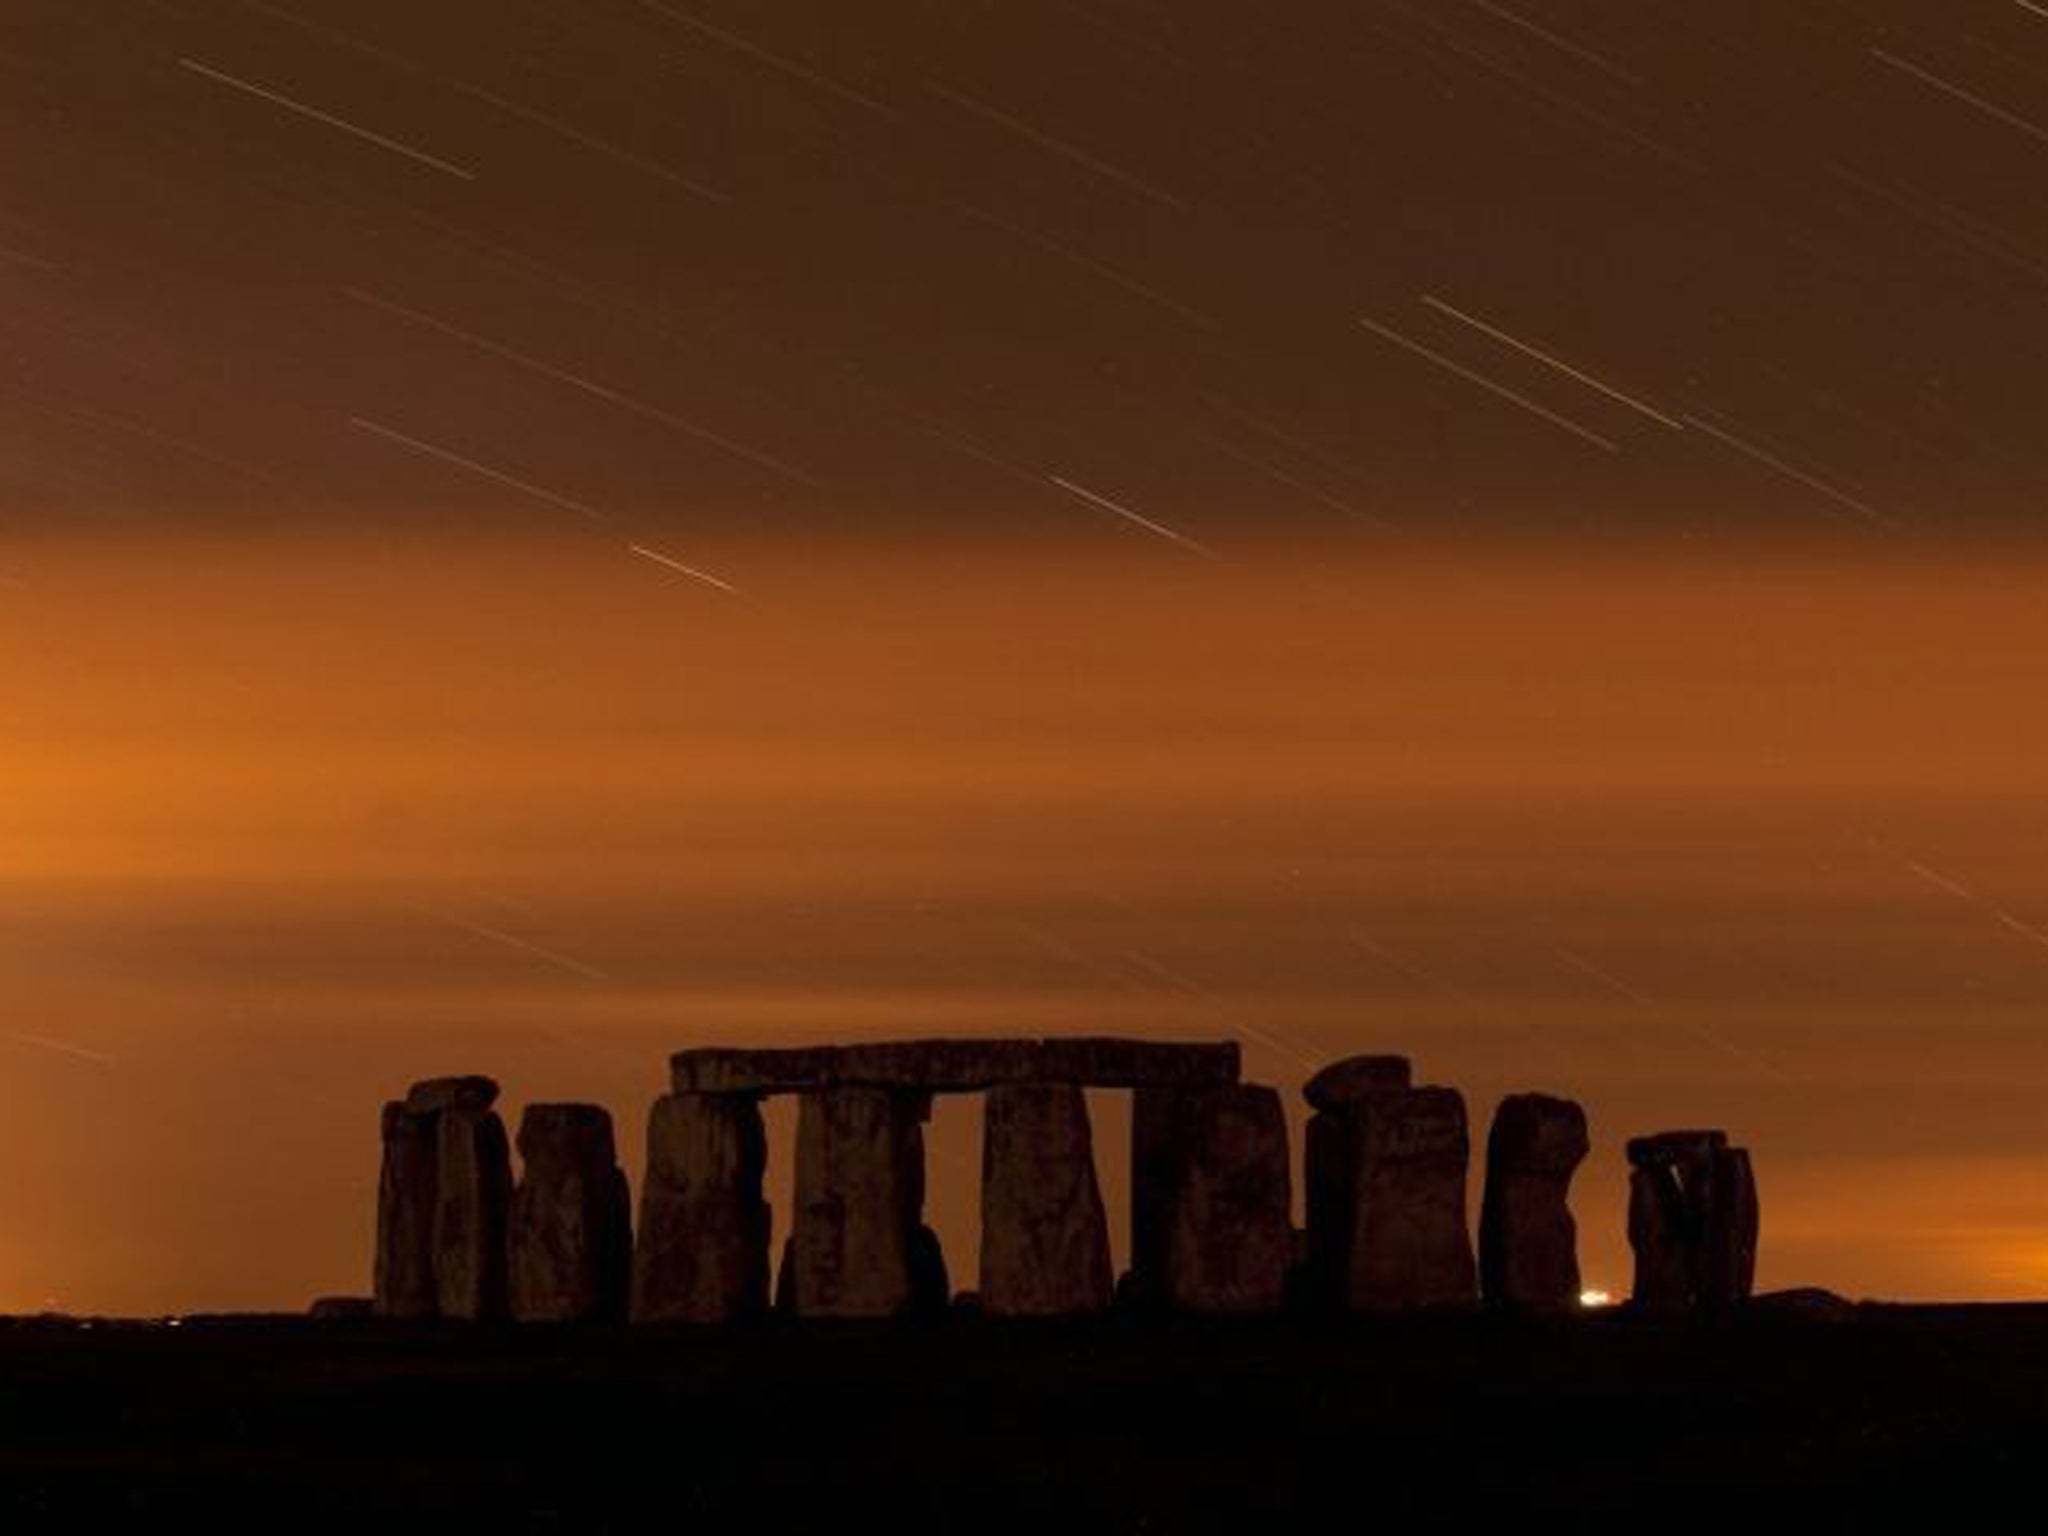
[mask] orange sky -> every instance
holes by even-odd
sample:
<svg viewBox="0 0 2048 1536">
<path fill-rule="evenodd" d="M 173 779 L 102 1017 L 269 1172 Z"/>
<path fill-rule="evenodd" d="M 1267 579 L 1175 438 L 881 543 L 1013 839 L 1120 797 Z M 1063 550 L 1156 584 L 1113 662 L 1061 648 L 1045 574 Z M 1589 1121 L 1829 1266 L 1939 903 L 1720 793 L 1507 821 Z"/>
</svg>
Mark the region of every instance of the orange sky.
<svg viewBox="0 0 2048 1536">
<path fill-rule="evenodd" d="M 2048 857 L 2048 566 L 2029 556 L 1809 555 L 1786 549 L 1386 553 L 1347 547 L 1205 561 L 1155 543 L 810 549 L 738 539 L 711 553 L 741 591 L 729 596 L 608 546 L 385 533 L 151 549 L 72 537 L 0 543 L 0 1310 L 279 1307 L 368 1285 L 378 1103 L 419 1075 L 490 1071 L 509 1098 L 592 1098 L 612 1107 L 636 1179 L 643 1117 L 675 1046 L 955 1032 L 1106 1031 L 1244 1040 L 1248 1076 L 1289 1089 L 1332 1055 L 1394 1048 L 1468 1094 L 1478 1134 L 1501 1093 L 1539 1087 L 1585 1101 L 1596 1142 L 1577 1194 L 1588 1283 L 1625 1289 L 1620 1142 L 1657 1127 L 1719 1123 L 1755 1148 L 1766 1211 L 1761 1281 L 1893 1296 L 2048 1296 Z M 973 1285 L 975 1109 L 943 1103 L 934 1130 L 933 1204 L 958 1285 Z M 1098 1152 L 1115 1211 L 1124 1199 L 1121 1107 L 1099 1095 Z M 787 1139 L 775 1142 L 775 1199 L 786 1206 Z"/>
</svg>

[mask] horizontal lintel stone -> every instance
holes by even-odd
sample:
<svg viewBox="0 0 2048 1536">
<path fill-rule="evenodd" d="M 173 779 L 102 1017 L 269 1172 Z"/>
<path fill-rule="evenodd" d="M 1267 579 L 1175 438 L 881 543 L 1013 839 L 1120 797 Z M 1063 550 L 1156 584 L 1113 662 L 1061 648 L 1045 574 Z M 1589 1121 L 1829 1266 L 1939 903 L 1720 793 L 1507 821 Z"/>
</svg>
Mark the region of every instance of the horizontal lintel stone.
<svg viewBox="0 0 2048 1536">
<path fill-rule="evenodd" d="M 676 1052 L 671 1059 L 673 1090 L 684 1093 L 755 1093 L 801 1092 L 840 1086 L 867 1086 L 931 1092 L 973 1092 L 1008 1083 L 1050 1082 L 1112 1088 L 1209 1086 L 1236 1083 L 1241 1066 L 1236 1042 L 1199 1044 L 1082 1037 L 1046 1039 L 936 1039 L 775 1049 L 701 1048 Z"/>
</svg>

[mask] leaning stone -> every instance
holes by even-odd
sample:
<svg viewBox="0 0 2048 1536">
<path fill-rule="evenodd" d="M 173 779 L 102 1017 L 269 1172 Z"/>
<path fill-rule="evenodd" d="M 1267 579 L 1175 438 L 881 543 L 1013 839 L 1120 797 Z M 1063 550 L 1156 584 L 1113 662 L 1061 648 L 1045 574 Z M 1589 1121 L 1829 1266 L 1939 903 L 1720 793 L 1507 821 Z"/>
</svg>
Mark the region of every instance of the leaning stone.
<svg viewBox="0 0 2048 1536">
<path fill-rule="evenodd" d="M 1173 1309 L 1206 1314 L 1244 1314 L 1276 1311 L 1283 1305 L 1292 1250 L 1289 1158 L 1284 1115 L 1276 1089 L 1239 1085 L 1187 1090 L 1179 1095 L 1172 1132 L 1177 1164 L 1165 1235 L 1162 1298 Z"/>
<path fill-rule="evenodd" d="M 1480 1221 L 1480 1265 L 1482 1292 L 1489 1303 L 1511 1311 L 1561 1315 L 1578 1307 L 1580 1273 L 1576 1250 L 1576 1225 L 1567 1201 L 1572 1176 L 1590 1149 L 1583 1108 L 1571 1101 L 1540 1094 L 1521 1094 L 1502 1100 L 1488 1137 L 1486 1182 Z"/>
<path fill-rule="evenodd" d="M 922 1124 L 930 1107 L 927 1096 L 869 1087 L 843 1087 L 804 1094 L 800 1100 L 789 1287 L 792 1311 L 803 1317 L 884 1317 L 911 1311 L 917 1302 L 917 1255 L 924 1189 Z"/>
<path fill-rule="evenodd" d="M 1101 1311 L 1110 1303 L 1112 1282 L 1106 1221 L 1094 1167 L 1090 1123 L 1083 1089 L 1070 1084 L 1002 1085 L 990 1091 L 985 1102 L 981 1208 L 980 1293 L 982 1307 L 989 1315 L 1042 1316 Z"/>
<path fill-rule="evenodd" d="M 766 1161 L 765 1131 L 757 1100 L 745 1095 L 673 1094 L 657 1100 L 650 1115 L 634 1270 L 633 1317 L 646 1321 L 724 1322 L 758 1315 L 767 1304 L 771 1212 L 761 1193 Z"/>
<path fill-rule="evenodd" d="M 511 1316 L 522 1321 L 622 1321 L 626 1315 L 632 1250 L 629 1197 L 625 1177 L 617 1164 L 611 1120 L 604 1108 L 583 1104 L 535 1104 L 525 1110 L 516 1140 L 523 1164 L 522 1177 L 512 1197 L 509 1224 L 509 1287 Z"/>
<path fill-rule="evenodd" d="M 373 1306 L 379 1317 L 420 1318 L 435 1316 L 438 1306 L 434 1269 L 434 1231 L 438 1201 L 438 1135 L 435 1115 L 410 1113 L 402 1102 L 385 1104 L 382 1120 L 383 1153 L 379 1184 Z"/>
<path fill-rule="evenodd" d="M 489 1320 L 504 1317 L 507 1303 L 506 1256 L 507 1219 L 511 1185 L 508 1144 L 503 1125 L 496 1113 L 455 1107 L 437 1115 L 438 1185 L 433 1237 L 433 1249 L 438 1315 L 457 1320 Z"/>
<path fill-rule="evenodd" d="M 1407 1089 L 1411 1086 L 1412 1070 L 1409 1058 L 1397 1055 L 1358 1055 L 1329 1064 L 1312 1076 L 1303 1088 L 1304 1097 L 1314 1109 L 1326 1111 L 1340 1111 L 1380 1093 Z"/>
<path fill-rule="evenodd" d="M 471 1075 L 436 1078 L 415 1083 L 408 1091 L 404 1106 L 408 1112 L 419 1115 L 434 1114 L 447 1109 L 463 1109 L 481 1112 L 491 1109 L 498 1098 L 499 1088 L 495 1081 L 485 1076 Z"/>
<path fill-rule="evenodd" d="M 1344 1290 L 1345 1305 L 1356 1311 L 1385 1312 L 1470 1305 L 1476 1293 L 1476 1266 L 1466 1220 L 1466 1180 L 1470 1144 L 1462 1097 L 1454 1088 L 1424 1087 L 1372 1096 L 1355 1110 L 1353 1191 L 1355 1203 Z"/>
</svg>

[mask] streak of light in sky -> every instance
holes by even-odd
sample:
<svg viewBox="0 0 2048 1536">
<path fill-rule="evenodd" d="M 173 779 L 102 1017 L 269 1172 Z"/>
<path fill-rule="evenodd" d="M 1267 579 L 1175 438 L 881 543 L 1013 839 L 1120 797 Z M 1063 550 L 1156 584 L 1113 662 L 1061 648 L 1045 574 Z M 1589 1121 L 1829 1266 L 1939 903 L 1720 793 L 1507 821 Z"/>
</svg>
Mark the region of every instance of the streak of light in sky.
<svg viewBox="0 0 2048 1536">
<path fill-rule="evenodd" d="M 1107 497 L 1058 476 L 1046 476 L 1049 483 L 1075 497 L 1113 514 L 1191 551 L 1210 559 L 1221 558 L 1212 549 Z"/>
<path fill-rule="evenodd" d="M 1569 55 L 1631 85 L 1641 85 L 1641 77 L 1597 53 L 1488 0 L 1469 0 L 1479 9 L 1536 37 Z"/>
<path fill-rule="evenodd" d="M 1157 203 L 1185 212 L 1189 206 L 1173 194 L 1070 143 L 1047 134 L 1027 123 L 938 82 L 927 80 L 924 86 L 930 93 L 958 108 L 1013 133 L 1098 175 L 1118 183 Z"/>
<path fill-rule="evenodd" d="M 1855 512 L 1875 526 L 1891 529 L 1898 527 L 1897 521 L 1835 486 L 1804 471 L 1762 448 L 1694 415 L 1688 414 L 1683 418 L 1686 423 L 1745 456 L 1802 484 L 1833 501 Z"/>
<path fill-rule="evenodd" d="M 896 109 L 747 39 L 657 0 L 639 0 L 644 8 L 668 18 L 791 77 L 823 90 L 858 107 L 893 121 L 901 121 L 901 115 Z"/>
<path fill-rule="evenodd" d="M 2048 130 L 2019 115 L 1892 54 L 1880 48 L 1872 47 L 1869 52 L 1881 62 L 2042 142 L 2048 143 Z"/>
<path fill-rule="evenodd" d="M 583 503 L 442 447 L 437 446 L 370 419 L 355 416 L 350 418 L 350 424 L 359 430 L 375 435 L 419 453 L 463 469 L 544 502 L 577 513 L 596 522 L 609 522 L 604 514 Z"/>
<path fill-rule="evenodd" d="M 627 546 L 632 553 L 662 566 L 669 568 L 697 581 L 738 596 L 738 589 L 726 581 L 701 569 L 689 565 L 660 551 L 636 543 Z"/>
<path fill-rule="evenodd" d="M 178 62 L 182 68 L 216 82 L 279 106 L 306 118 L 345 133 L 451 176 L 468 181 L 476 180 L 476 172 L 255 83 L 240 78 L 190 58 L 181 58 Z"/>
<path fill-rule="evenodd" d="M 1675 430 L 1683 430 L 1680 422 L 1634 397 L 1568 364 L 1552 354 L 1507 333 L 1429 294 L 1420 296 L 1421 303 L 1539 361 L 1565 375 L 1633 410 Z"/>
<path fill-rule="evenodd" d="M 824 487 L 822 482 L 793 465 L 713 431 L 675 413 L 418 310 L 351 286 L 341 291 L 352 300 L 433 329 L 501 359 L 546 376 L 589 395 L 661 423 L 816 490 Z"/>
<path fill-rule="evenodd" d="M 1367 330 L 1393 343 L 1519 407 L 1525 411 L 1609 453 L 1619 453 L 1618 444 L 1552 411 L 1538 403 L 1369 318 L 1359 317 L 1357 323 Z"/>
</svg>

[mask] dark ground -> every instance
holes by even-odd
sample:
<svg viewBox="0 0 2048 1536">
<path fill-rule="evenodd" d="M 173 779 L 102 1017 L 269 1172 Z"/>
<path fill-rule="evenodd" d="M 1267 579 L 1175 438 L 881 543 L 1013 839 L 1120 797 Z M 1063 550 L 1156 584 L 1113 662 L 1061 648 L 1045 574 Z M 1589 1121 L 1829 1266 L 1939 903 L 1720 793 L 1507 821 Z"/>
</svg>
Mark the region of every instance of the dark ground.
<svg viewBox="0 0 2048 1536">
<path fill-rule="evenodd" d="M 0 1530 L 78 1529 L 83 1518 L 203 1518 L 203 1529 L 470 1528 L 779 1530 L 819 1517 L 841 1529 L 1264 1530 L 1292 1520 L 1359 1532 L 1513 1528 L 1774 1529 L 1788 1519 L 1825 1531 L 2037 1520 L 2048 1463 L 2048 1307 L 1863 1308 L 1846 1322 L 1757 1317 L 1715 1325 L 1668 1325 L 1607 1314 L 1545 1327 L 1468 1316 L 1386 1324 L 1268 1321 L 1226 1326 L 1113 1319 L 1088 1325 L 1002 1326 L 963 1318 L 893 1327 L 767 1325 L 750 1331 L 481 1330 L 290 1319 L 187 1320 L 183 1325 L 0 1322 Z"/>
</svg>

